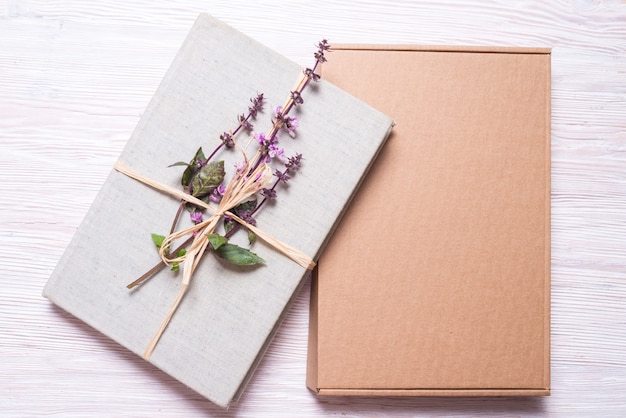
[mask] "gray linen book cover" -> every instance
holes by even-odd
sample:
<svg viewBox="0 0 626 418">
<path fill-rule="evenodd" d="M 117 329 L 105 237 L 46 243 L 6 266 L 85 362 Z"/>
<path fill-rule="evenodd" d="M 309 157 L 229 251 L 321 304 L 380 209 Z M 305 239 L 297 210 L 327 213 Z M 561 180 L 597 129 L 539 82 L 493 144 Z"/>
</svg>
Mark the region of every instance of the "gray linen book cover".
<svg viewBox="0 0 626 418">
<path fill-rule="evenodd" d="M 263 92 L 266 105 L 255 121 L 255 130 L 266 133 L 271 126 L 271 106 L 282 105 L 302 73 L 301 67 L 212 17 L 202 13 L 197 20 L 118 160 L 148 178 L 179 189 L 182 167 L 167 167 L 177 161 L 189 161 L 200 145 L 210 151 L 218 144 L 220 134 L 237 125 L 237 116 L 246 111 L 250 98 Z M 45 297 L 138 355 L 143 354 L 181 288 L 181 273 L 163 269 L 140 287 L 129 291 L 126 286 L 160 260 L 150 234 L 168 232 L 179 201 L 113 169 L 44 289 Z M 237 400 L 309 271 L 258 240 L 250 248 L 267 262 L 258 268 L 233 267 L 207 253 L 194 273 L 188 290 L 148 361 L 223 408 Z M 311 84 L 303 93 L 304 103 L 295 109 L 300 125 L 295 139 L 280 137 L 287 154 L 302 153 L 303 165 L 288 184 L 278 190 L 277 198 L 258 212 L 256 227 L 317 260 L 330 234 L 389 133 L 393 122 L 386 116 L 323 80 Z M 241 156 L 224 148 L 217 157 L 224 160 L 227 173 Z M 232 238 L 241 246 L 248 246 L 246 232 L 241 231 Z"/>
</svg>

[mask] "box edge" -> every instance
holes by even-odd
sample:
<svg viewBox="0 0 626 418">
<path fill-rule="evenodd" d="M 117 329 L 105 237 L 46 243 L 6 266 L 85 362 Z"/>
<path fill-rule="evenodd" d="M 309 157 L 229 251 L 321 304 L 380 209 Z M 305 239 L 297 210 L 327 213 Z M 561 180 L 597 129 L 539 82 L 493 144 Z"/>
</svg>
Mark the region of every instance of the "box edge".
<svg viewBox="0 0 626 418">
<path fill-rule="evenodd" d="M 523 397 L 550 396 L 550 388 L 524 389 L 507 389 L 503 388 L 493 389 L 398 389 L 362 389 L 340 388 L 319 388 L 317 392 L 319 396 L 343 396 L 400 397 L 464 397 L 468 396 L 477 397 Z"/>
<path fill-rule="evenodd" d="M 504 46 L 479 46 L 461 45 L 457 46 L 449 45 L 431 45 L 409 44 L 378 44 L 338 43 L 332 45 L 331 50 L 356 50 L 363 51 L 367 50 L 372 51 L 403 51 L 408 52 L 412 51 L 419 52 L 461 52 L 484 53 L 528 54 L 551 54 L 551 47 L 545 47 Z"/>
<path fill-rule="evenodd" d="M 318 380 L 318 353 L 317 349 L 318 345 L 317 337 L 318 333 L 318 312 L 317 307 L 318 277 L 317 273 L 318 271 L 317 266 L 311 274 L 309 317 L 308 338 L 306 372 L 306 386 L 314 392 L 319 393 Z"/>
</svg>

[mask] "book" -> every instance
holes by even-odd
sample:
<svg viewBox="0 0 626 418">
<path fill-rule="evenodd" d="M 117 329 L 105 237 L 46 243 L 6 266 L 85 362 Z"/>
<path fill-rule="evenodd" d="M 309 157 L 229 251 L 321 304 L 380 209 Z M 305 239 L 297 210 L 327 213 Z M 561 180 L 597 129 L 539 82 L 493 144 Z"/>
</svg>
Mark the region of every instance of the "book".
<svg viewBox="0 0 626 418">
<path fill-rule="evenodd" d="M 527 48 L 390 45 L 335 45 L 331 60 L 322 72 L 325 78 L 395 118 L 396 127 L 320 259 L 312 286 L 307 385 L 321 395 L 414 396 L 521 396 L 549 395 L 550 385 L 550 48 Z"/>
<path fill-rule="evenodd" d="M 283 104 L 304 71 L 300 66 L 207 14 L 200 14 L 120 156 L 117 163 L 167 187 L 180 188 L 181 167 L 167 167 L 178 161 L 189 161 L 200 145 L 207 150 L 219 145 L 220 135 L 238 123 L 237 116 L 246 111 L 250 99 L 263 92 L 266 105 L 253 122 L 256 131 L 265 133 L 271 126 L 272 107 Z M 150 234 L 167 234 L 180 200 L 113 169 L 44 288 L 43 294 L 51 301 L 136 354 L 144 354 L 181 288 L 181 275 L 164 268 L 139 287 L 130 291 L 126 286 L 160 260 Z M 258 239 L 250 248 L 267 262 L 256 268 L 233 266 L 207 253 L 199 263 L 185 295 L 150 356 L 148 361 L 221 407 L 227 407 L 240 396 L 309 271 Z M 388 136 L 393 123 L 389 117 L 323 80 L 312 84 L 301 94 L 305 102 L 294 110 L 300 124 L 295 138 L 280 138 L 286 154 L 302 153 L 303 166 L 285 187 L 277 189 L 277 198 L 256 214 L 257 228 L 316 260 L 345 209 Z M 224 148 L 216 158 L 224 160 L 227 174 L 241 157 L 240 153 Z M 231 239 L 243 247 L 249 246 L 247 234 L 242 230 Z M 244 147 L 247 139 L 240 138 L 237 143 Z"/>
</svg>

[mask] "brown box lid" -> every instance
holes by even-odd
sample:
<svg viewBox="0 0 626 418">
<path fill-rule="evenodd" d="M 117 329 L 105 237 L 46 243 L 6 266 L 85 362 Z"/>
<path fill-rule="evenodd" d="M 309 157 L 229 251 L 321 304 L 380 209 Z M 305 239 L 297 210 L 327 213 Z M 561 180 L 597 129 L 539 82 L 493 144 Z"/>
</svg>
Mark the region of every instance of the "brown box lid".
<svg viewBox="0 0 626 418">
<path fill-rule="evenodd" d="M 548 395 L 550 391 L 550 49 L 540 48 L 486 48 L 351 45 L 335 47 L 323 69 L 323 77 L 394 118 L 396 126 L 320 259 L 312 287 L 307 386 L 321 395 L 396 395 L 433 396 Z"/>
</svg>

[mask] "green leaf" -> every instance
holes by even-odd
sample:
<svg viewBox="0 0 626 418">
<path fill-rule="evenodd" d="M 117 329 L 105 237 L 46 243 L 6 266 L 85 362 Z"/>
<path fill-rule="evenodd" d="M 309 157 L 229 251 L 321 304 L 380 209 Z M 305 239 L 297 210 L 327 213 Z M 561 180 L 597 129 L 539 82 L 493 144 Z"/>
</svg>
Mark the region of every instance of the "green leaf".
<svg viewBox="0 0 626 418">
<path fill-rule="evenodd" d="M 200 146 L 196 153 L 193 160 L 194 162 L 198 162 L 200 160 L 205 160 L 206 158 L 201 147 Z"/>
<path fill-rule="evenodd" d="M 172 261 L 171 271 L 179 271 L 180 263 L 181 262 L 174 261 L 173 263 Z M 176 257 L 180 257 L 185 255 L 186 253 L 186 249 L 184 248 L 180 248 L 176 253 Z"/>
<path fill-rule="evenodd" d="M 172 271 L 178 271 L 180 268 L 180 262 L 176 261 L 172 261 Z M 179 249 L 181 250 L 176 251 L 176 257 L 181 257 L 187 254 L 187 250 L 183 248 Z"/>
<path fill-rule="evenodd" d="M 187 166 L 187 167 L 191 164 L 184 162 L 180 161 L 169 165 L 168 168 L 178 166 Z"/>
<path fill-rule="evenodd" d="M 182 186 L 187 187 L 191 183 L 191 179 L 193 178 L 197 171 L 196 166 L 189 164 L 183 173 L 181 180 L 181 182 Z"/>
<path fill-rule="evenodd" d="M 256 240 L 256 234 L 253 232 L 249 230 L 248 231 L 248 241 L 251 246 Z"/>
<path fill-rule="evenodd" d="M 224 161 L 218 161 L 216 162 L 211 162 L 202 167 L 192 178 L 191 183 L 193 193 L 191 194 L 195 197 L 201 197 L 209 195 L 214 189 L 222 183 L 225 174 L 224 167 Z"/>
<path fill-rule="evenodd" d="M 192 160 L 187 165 L 187 169 L 183 173 L 181 180 L 181 184 L 185 187 L 190 185 L 191 181 L 199 170 L 199 162 L 206 159 L 201 146 L 196 152 Z M 179 165 L 179 163 L 175 163 L 175 165 Z"/>
<path fill-rule="evenodd" d="M 152 233 L 151 235 L 152 239 L 152 240 L 157 247 L 158 248 L 160 249 L 166 237 L 165 236 Z"/>
<path fill-rule="evenodd" d="M 224 226 L 225 234 L 228 234 L 235 226 L 236 222 L 232 220 L 230 220 L 224 219 Z"/>
<path fill-rule="evenodd" d="M 234 208 L 233 212 L 238 215 L 242 212 L 244 211 L 251 212 L 256 208 L 257 204 L 257 200 L 253 199 L 239 204 L 239 205 Z"/>
<path fill-rule="evenodd" d="M 254 253 L 246 249 L 233 244 L 227 244 L 221 245 L 215 252 L 218 256 L 224 259 L 237 265 L 246 266 L 256 265 L 265 263 L 265 260 L 258 256 Z"/>
<path fill-rule="evenodd" d="M 211 233 L 213 234 L 208 234 L 207 236 L 209 243 L 214 250 L 218 250 L 220 247 L 228 242 L 228 239 L 225 237 L 215 233 Z"/>
</svg>

